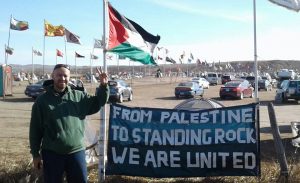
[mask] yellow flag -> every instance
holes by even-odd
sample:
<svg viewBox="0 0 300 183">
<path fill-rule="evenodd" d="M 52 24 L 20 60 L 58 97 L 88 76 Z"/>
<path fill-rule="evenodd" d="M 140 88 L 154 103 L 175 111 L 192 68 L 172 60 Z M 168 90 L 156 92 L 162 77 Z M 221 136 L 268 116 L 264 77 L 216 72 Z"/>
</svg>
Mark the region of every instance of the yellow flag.
<svg viewBox="0 0 300 183">
<path fill-rule="evenodd" d="M 57 26 L 53 26 L 53 25 L 46 21 L 45 22 L 45 26 L 44 24 L 45 30 L 45 36 L 55 37 L 56 36 L 64 36 L 65 34 L 65 28 L 61 25 Z"/>
</svg>

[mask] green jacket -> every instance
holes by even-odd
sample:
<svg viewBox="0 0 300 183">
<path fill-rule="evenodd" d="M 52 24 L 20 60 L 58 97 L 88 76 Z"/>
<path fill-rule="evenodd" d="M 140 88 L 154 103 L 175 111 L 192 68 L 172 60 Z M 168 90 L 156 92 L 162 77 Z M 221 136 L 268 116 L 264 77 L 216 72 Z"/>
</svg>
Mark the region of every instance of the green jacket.
<svg viewBox="0 0 300 183">
<path fill-rule="evenodd" d="M 86 115 L 90 115 L 98 112 L 103 105 L 107 102 L 109 95 L 109 90 L 108 86 L 100 86 L 96 96 L 91 96 L 84 92 L 72 89 L 68 85 L 66 92 L 63 96 L 59 96 L 54 92 L 53 85 L 46 87 L 46 92 L 38 97 L 32 107 L 32 111 L 30 124 L 29 137 L 32 157 L 36 157 L 40 156 L 40 150 L 43 149 L 52 151 L 61 154 L 68 154 L 85 149 L 84 141 L 85 121 Z"/>
</svg>

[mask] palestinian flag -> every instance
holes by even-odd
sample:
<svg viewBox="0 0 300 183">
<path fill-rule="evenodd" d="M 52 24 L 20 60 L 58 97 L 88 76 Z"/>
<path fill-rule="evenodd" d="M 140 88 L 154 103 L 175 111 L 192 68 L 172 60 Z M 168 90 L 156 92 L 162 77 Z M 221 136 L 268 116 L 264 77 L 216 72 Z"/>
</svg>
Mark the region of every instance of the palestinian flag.
<svg viewBox="0 0 300 183">
<path fill-rule="evenodd" d="M 123 16 L 108 3 L 109 19 L 109 36 L 108 49 L 107 51 L 115 53 L 121 56 L 126 57 L 134 61 L 140 62 L 144 64 L 157 65 L 154 60 L 152 56 L 153 51 L 155 47 L 158 43 L 160 39 L 160 36 L 155 36 L 149 33 L 145 30 L 139 25 L 133 21 Z"/>
</svg>

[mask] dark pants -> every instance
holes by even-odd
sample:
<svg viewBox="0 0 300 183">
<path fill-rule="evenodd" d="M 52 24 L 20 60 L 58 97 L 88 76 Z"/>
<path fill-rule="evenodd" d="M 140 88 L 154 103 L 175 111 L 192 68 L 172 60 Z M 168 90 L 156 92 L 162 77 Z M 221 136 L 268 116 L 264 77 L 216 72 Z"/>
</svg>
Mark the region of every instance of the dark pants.
<svg viewBox="0 0 300 183">
<path fill-rule="evenodd" d="M 85 157 L 85 151 L 80 151 L 75 153 L 63 155 L 58 154 L 51 151 L 43 150 L 42 149 L 43 169 L 44 177 L 44 181 L 47 183 L 59 183 L 63 182 L 63 176 L 65 172 L 66 174 L 67 182 L 72 183 L 86 183 L 87 181 L 87 167 Z"/>
</svg>

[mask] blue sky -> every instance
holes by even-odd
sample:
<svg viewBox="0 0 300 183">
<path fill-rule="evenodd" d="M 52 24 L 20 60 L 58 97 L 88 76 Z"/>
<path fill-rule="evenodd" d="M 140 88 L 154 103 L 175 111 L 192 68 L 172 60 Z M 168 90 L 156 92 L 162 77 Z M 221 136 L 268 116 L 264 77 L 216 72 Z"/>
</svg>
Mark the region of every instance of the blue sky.
<svg viewBox="0 0 300 183">
<path fill-rule="evenodd" d="M 209 62 L 223 62 L 241 60 L 254 60 L 253 29 L 253 0 L 153 0 L 110 0 L 111 4 L 122 14 L 139 24 L 152 34 L 162 36 L 158 46 L 168 48 L 170 56 L 177 60 L 184 50 L 186 54 L 192 53 L 194 57 Z M 90 0 L 86 1 L 74 0 L 60 1 L 56 0 L 46 1 L 22 0 L 1 2 L 0 21 L 0 43 L 2 47 L 0 53 L 2 57 L 0 63 L 4 63 L 4 45 L 8 43 L 9 22 L 11 14 L 17 20 L 28 21 L 30 29 L 23 31 L 10 31 L 10 45 L 14 50 L 14 54 L 8 57 L 8 64 L 31 64 L 32 60 L 31 51 L 32 47 L 37 50 L 43 52 L 44 32 L 44 19 L 54 25 L 63 25 L 69 30 L 81 37 L 82 45 L 66 43 L 67 57 L 68 64 L 75 65 L 74 51 L 86 56 L 83 60 L 77 58 L 77 65 L 90 65 L 89 55 L 92 51 L 94 38 L 100 39 L 103 34 L 103 13 L 102 0 Z M 256 0 L 257 32 L 257 48 L 258 60 L 281 59 L 289 59 L 300 60 L 300 14 L 274 4 L 266 0 Z M 56 48 L 65 53 L 65 46 L 63 37 L 45 37 L 45 65 L 54 65 L 56 57 Z M 94 54 L 100 57 L 92 65 L 103 65 L 102 49 L 95 49 Z M 33 60 L 34 64 L 43 64 L 43 57 L 34 56 Z M 117 65 L 113 56 L 113 60 L 107 60 L 107 65 Z M 66 59 L 58 58 L 58 63 L 65 63 Z M 120 64 L 128 64 L 126 60 Z M 159 61 L 159 64 L 165 62 Z"/>
</svg>

